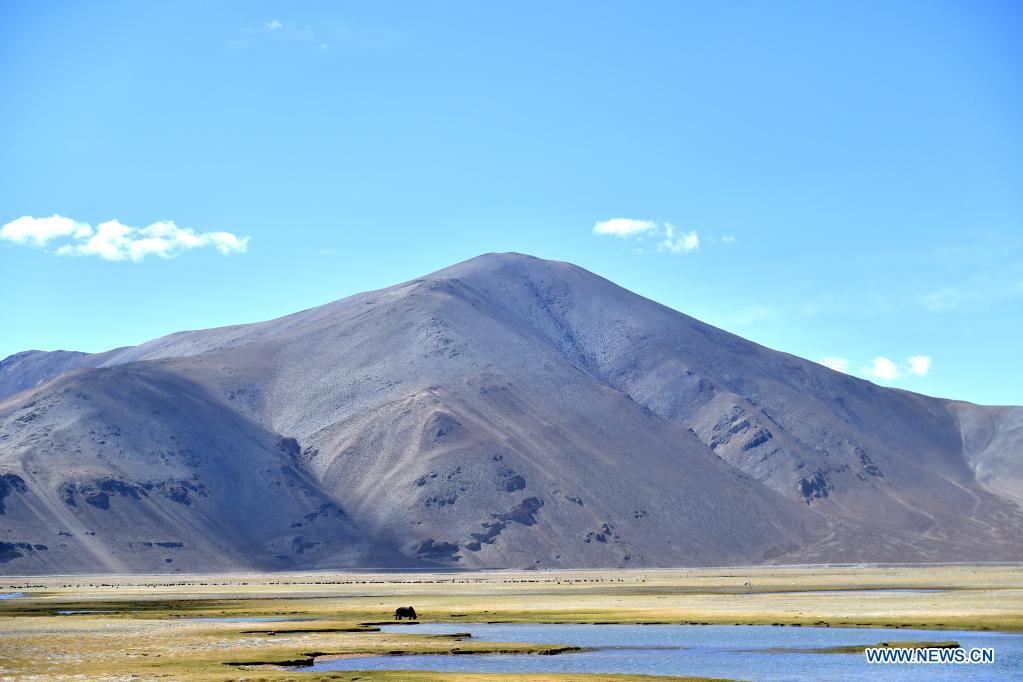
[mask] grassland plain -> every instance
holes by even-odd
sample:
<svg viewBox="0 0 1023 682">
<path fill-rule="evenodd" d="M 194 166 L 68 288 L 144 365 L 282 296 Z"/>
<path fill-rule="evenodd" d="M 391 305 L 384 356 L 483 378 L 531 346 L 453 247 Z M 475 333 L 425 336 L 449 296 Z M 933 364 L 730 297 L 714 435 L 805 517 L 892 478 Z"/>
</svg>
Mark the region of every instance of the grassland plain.
<svg viewBox="0 0 1023 682">
<path fill-rule="evenodd" d="M 430 653 L 553 655 L 573 650 L 554 641 L 544 645 L 473 641 L 470 637 L 417 634 L 413 623 L 400 633 L 379 633 L 377 624 L 392 623 L 396 606 L 413 605 L 424 622 L 765 624 L 821 626 L 1023 631 L 1023 565 L 946 566 L 817 566 L 654 570 L 508 571 L 426 573 L 316 572 L 279 574 L 9 577 L 0 580 L 0 593 L 23 593 L 24 597 L 0 600 L 0 676 L 24 679 L 87 678 L 156 678 L 251 679 L 474 680 L 507 679 L 511 676 L 394 672 L 295 673 L 278 668 L 282 665 L 303 665 L 320 656 L 391 655 Z M 549 680 L 615 680 L 626 676 L 556 676 Z"/>
</svg>

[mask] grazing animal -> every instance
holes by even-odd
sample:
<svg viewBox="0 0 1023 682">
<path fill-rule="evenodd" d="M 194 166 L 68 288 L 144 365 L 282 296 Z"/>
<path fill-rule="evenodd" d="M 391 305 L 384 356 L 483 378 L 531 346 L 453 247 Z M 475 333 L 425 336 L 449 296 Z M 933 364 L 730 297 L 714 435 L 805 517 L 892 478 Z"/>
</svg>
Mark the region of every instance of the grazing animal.
<svg viewBox="0 0 1023 682">
<path fill-rule="evenodd" d="M 410 606 L 408 607 L 400 607 L 395 610 L 395 620 L 400 620 L 407 618 L 410 620 L 418 620 L 415 609 Z"/>
</svg>

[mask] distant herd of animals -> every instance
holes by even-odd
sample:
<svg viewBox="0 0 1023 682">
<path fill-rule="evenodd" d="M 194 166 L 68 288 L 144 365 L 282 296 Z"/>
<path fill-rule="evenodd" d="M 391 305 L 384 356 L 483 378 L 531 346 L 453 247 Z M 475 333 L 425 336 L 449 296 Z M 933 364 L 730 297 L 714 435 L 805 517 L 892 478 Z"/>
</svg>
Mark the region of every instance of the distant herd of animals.
<svg viewBox="0 0 1023 682">
<path fill-rule="evenodd" d="M 409 620 L 418 620 L 416 612 L 413 607 L 409 606 L 410 607 L 400 607 L 395 610 L 395 620 L 402 620 L 406 618 Z"/>
</svg>

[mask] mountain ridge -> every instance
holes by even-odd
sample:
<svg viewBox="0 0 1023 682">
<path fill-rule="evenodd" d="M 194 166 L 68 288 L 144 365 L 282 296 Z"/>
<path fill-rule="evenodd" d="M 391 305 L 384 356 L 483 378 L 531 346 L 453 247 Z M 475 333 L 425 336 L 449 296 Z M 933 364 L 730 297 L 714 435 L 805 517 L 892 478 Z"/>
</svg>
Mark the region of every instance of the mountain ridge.
<svg viewBox="0 0 1023 682">
<path fill-rule="evenodd" d="M 890 389 L 760 346 L 634 294 L 575 265 L 516 254 L 487 254 L 407 282 L 260 323 L 182 332 L 97 355 L 15 355 L 0 363 L 0 391 L 30 386 L 0 398 L 0 473 L 8 477 L 3 531 L 19 556 L 0 564 L 0 571 L 89 564 L 96 553 L 125 570 L 353 566 L 362 563 L 480 567 L 682 565 L 784 561 L 942 561 L 986 557 L 1023 558 L 1021 460 L 1023 408 L 979 406 Z M 183 530 L 176 556 L 149 556 L 135 545 L 152 542 L 109 522 L 114 505 L 200 518 L 205 533 L 214 512 L 232 521 L 235 536 L 254 531 L 229 510 L 230 485 L 211 463 L 191 463 L 169 441 L 204 433 L 191 447 L 230 469 L 229 451 L 263 462 L 262 469 L 234 474 L 246 488 L 304 490 L 280 510 L 287 523 L 264 523 L 265 535 L 218 554 Z M 152 495 L 108 493 L 108 510 L 60 501 L 69 484 L 101 492 L 104 480 L 128 486 L 206 484 L 209 511 Z M 130 385 L 135 405 L 153 404 L 147 421 L 110 387 L 103 410 L 89 415 L 66 386 L 72 380 L 82 387 Z M 225 440 L 166 412 L 167 401 L 190 401 L 231 436 Z M 313 502 L 342 512 L 329 528 L 308 528 L 303 520 Z M 51 548 L 39 538 L 57 526 L 78 529 Z M 142 467 L 146 453 L 160 451 L 171 460 Z M 82 548 L 85 525 L 101 538 Z M 121 436 L 98 439 L 96 423 Z M 36 462 L 59 460 L 46 472 Z"/>
</svg>

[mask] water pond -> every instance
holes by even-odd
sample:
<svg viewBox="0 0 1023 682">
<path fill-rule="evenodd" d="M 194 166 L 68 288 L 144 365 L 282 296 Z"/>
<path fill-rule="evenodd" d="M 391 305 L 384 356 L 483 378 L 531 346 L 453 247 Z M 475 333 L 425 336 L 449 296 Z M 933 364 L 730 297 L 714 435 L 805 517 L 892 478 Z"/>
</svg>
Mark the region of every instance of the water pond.
<svg viewBox="0 0 1023 682">
<path fill-rule="evenodd" d="M 549 656 L 525 655 L 424 655 L 365 657 L 323 661 L 302 671 L 379 670 L 422 670 L 460 672 L 530 674 L 549 673 L 607 673 L 702 676 L 779 682 L 818 679 L 856 681 L 969 679 L 987 681 L 1023 679 L 1023 634 L 1009 633 L 850 628 L 758 626 L 653 625 L 422 624 L 411 630 L 419 634 L 449 634 L 469 631 L 476 640 L 574 645 L 595 650 Z M 875 644 L 885 641 L 936 641 L 955 640 L 965 648 L 995 647 L 995 663 L 983 665 L 868 665 L 863 654 L 830 654 L 786 650 Z M 409 633 L 408 627 L 384 626 L 382 631 Z"/>
<path fill-rule="evenodd" d="M 883 594 L 887 593 L 900 594 L 925 594 L 946 592 L 947 590 L 941 589 L 919 588 L 877 588 L 875 589 L 840 589 L 808 591 L 780 591 L 748 593 L 752 595 L 809 595 L 820 596 L 848 594 Z"/>
</svg>

